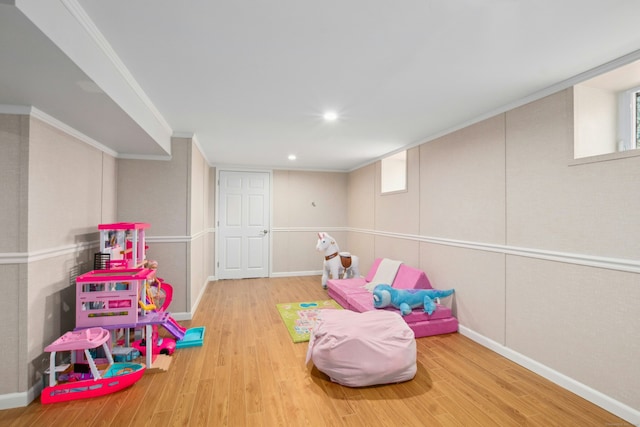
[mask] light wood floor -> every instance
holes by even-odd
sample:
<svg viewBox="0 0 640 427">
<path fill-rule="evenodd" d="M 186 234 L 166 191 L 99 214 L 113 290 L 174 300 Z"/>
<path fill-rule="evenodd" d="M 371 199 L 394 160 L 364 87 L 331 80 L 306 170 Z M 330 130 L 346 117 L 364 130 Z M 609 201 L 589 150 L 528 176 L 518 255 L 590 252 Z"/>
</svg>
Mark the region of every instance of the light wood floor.
<svg viewBox="0 0 640 427">
<path fill-rule="evenodd" d="M 292 342 L 275 307 L 276 303 L 308 301 L 328 298 L 317 277 L 307 277 L 218 281 L 210 283 L 192 322 L 182 322 L 186 326 L 206 326 L 204 346 L 177 350 L 167 372 L 145 374 L 141 380 L 125 391 L 95 399 L 43 405 L 36 400 L 27 407 L 0 411 L 0 426 L 159 426 L 172 425 L 195 426 L 440 426 L 585 426 L 630 425 L 623 420 L 486 349 L 457 333 L 417 339 L 418 371 L 414 379 L 405 383 L 356 389 L 337 385 L 316 369 L 304 364 L 308 344 Z"/>
</svg>

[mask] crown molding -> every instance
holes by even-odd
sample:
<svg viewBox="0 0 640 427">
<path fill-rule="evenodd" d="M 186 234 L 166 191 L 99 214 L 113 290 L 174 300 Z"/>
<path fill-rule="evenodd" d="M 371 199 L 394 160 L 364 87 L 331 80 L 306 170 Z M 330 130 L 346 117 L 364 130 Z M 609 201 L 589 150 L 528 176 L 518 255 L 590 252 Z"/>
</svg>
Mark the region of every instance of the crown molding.
<svg viewBox="0 0 640 427">
<path fill-rule="evenodd" d="M 172 155 L 148 155 L 128 154 L 119 154 L 116 156 L 118 159 L 129 160 L 148 160 L 165 161 L 169 161 L 173 159 Z"/>
</svg>

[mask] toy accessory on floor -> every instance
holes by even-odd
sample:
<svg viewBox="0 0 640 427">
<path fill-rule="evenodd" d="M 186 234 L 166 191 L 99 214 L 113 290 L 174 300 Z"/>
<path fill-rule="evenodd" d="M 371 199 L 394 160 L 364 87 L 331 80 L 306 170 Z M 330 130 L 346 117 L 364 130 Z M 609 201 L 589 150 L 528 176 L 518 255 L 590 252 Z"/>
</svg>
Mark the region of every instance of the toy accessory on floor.
<svg viewBox="0 0 640 427">
<path fill-rule="evenodd" d="M 359 261 L 358 257 L 347 252 L 341 252 L 337 243 L 333 237 L 328 234 L 323 232 L 319 232 L 316 247 L 316 251 L 324 252 L 324 256 L 322 280 L 322 288 L 327 289 L 327 281 L 330 274 L 332 279 L 348 278 L 359 277 Z"/>
</svg>

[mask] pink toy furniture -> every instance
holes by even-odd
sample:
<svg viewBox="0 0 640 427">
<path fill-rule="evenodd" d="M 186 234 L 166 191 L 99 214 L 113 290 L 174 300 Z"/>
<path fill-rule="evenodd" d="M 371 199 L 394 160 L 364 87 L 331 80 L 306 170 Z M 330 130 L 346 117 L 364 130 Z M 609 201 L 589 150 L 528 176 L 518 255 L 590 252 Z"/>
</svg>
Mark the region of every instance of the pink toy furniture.
<svg viewBox="0 0 640 427">
<path fill-rule="evenodd" d="M 101 396 L 121 390 L 131 385 L 139 380 L 145 371 L 145 365 L 136 363 L 115 363 L 109 348 L 110 332 L 104 328 L 96 327 L 66 333 L 45 348 L 45 351 L 50 352 L 49 385 L 43 389 L 40 401 L 44 404 Z M 61 351 L 71 352 L 71 364 L 56 365 L 56 353 Z M 106 358 L 104 366 L 98 366 L 92 355 L 90 350 L 101 347 Z M 83 352 L 86 358 L 87 369 L 78 369 L 79 365 L 74 360 L 74 352 Z"/>
<path fill-rule="evenodd" d="M 363 312 L 376 310 L 373 305 L 373 296 L 364 286 L 371 282 L 382 259 L 376 259 L 370 270 L 365 278 L 337 279 L 331 279 L 327 281 L 328 295 L 335 300 L 343 307 L 356 312 Z M 402 318 L 414 332 L 416 338 L 454 332 L 458 331 L 458 320 L 452 316 L 451 309 L 445 306 L 438 304 L 435 312 L 429 315 L 420 308 L 414 309 L 412 313 Z M 398 289 L 433 289 L 425 272 L 401 263 L 393 282 L 388 284 Z M 383 309 L 400 313 L 398 309 L 391 307 Z"/>
<path fill-rule="evenodd" d="M 109 254 L 111 260 L 126 260 L 126 266 L 129 268 L 138 268 L 142 266 L 146 258 L 145 230 L 151 226 L 147 223 L 123 222 L 122 223 L 106 224 L 99 224 L 98 228 L 100 231 L 100 253 Z"/>
<path fill-rule="evenodd" d="M 155 271 L 148 269 L 137 269 L 107 270 L 95 270 L 82 275 L 76 278 L 76 328 L 82 328 L 126 324 L 134 324 L 138 323 L 139 295 L 144 295 L 146 284 L 155 277 Z"/>
</svg>

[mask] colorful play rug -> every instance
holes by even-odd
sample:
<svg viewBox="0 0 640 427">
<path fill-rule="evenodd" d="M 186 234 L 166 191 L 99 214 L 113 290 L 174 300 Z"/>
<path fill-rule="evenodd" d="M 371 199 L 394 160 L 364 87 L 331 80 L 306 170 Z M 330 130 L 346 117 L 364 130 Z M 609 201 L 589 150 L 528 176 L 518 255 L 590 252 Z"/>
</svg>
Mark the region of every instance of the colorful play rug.
<svg viewBox="0 0 640 427">
<path fill-rule="evenodd" d="M 335 300 L 316 301 L 295 303 L 289 303 L 275 304 L 291 336 L 294 343 L 304 342 L 309 340 L 310 336 L 310 331 L 318 314 L 320 309 L 343 309 Z"/>
</svg>

